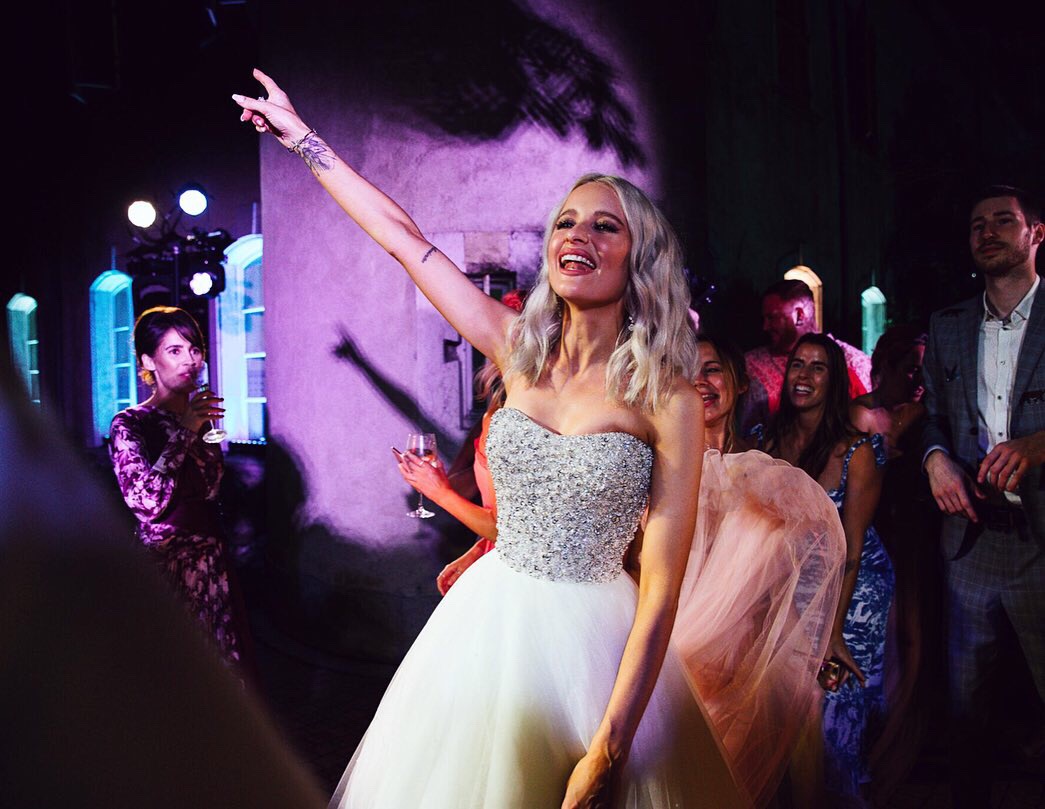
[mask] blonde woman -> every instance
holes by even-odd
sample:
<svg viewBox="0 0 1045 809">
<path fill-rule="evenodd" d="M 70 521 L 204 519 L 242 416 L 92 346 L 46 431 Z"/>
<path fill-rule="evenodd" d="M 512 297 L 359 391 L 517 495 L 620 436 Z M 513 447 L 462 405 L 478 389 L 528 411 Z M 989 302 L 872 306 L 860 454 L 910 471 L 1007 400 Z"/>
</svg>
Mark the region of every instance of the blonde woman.
<svg viewBox="0 0 1045 809">
<path fill-rule="evenodd" d="M 703 444 L 703 404 L 692 385 L 697 358 L 679 246 L 669 225 L 641 191 L 621 178 L 590 174 L 577 181 L 549 220 L 540 275 L 520 315 L 480 292 L 422 233 L 397 204 L 346 165 L 298 116 L 285 92 L 258 70 L 267 100 L 235 95 L 242 118 L 302 156 L 318 180 L 353 220 L 404 266 L 416 284 L 458 331 L 503 371 L 507 403 L 493 416 L 486 450 L 497 496 L 497 548 L 470 567 L 440 603 L 404 660 L 331 803 L 343 807 L 648 807 L 747 806 L 676 656 L 668 649 L 696 516 Z M 621 562 L 648 501 L 639 586 L 624 573 Z"/>
</svg>

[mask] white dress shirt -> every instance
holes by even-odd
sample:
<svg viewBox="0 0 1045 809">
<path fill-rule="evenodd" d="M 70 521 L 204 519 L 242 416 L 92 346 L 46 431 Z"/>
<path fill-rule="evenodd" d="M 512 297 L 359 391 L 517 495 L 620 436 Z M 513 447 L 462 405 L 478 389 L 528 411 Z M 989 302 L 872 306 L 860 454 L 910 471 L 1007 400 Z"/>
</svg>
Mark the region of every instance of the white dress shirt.
<svg viewBox="0 0 1045 809">
<path fill-rule="evenodd" d="M 979 331 L 978 348 L 977 412 L 980 459 L 984 457 L 998 444 L 1009 440 L 1009 425 L 1018 356 L 1027 330 L 1026 326 L 1041 279 L 1036 276 L 1031 288 L 1007 318 L 998 318 L 992 312 L 984 292 L 984 317 Z M 1015 505 L 1020 505 L 1019 495 L 1006 492 L 1006 498 Z"/>
</svg>

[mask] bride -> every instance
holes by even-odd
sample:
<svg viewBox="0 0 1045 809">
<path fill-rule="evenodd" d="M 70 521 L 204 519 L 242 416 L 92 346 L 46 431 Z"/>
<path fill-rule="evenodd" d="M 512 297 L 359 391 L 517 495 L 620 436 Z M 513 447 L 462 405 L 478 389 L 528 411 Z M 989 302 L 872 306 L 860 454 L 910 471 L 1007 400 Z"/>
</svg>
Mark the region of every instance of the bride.
<svg viewBox="0 0 1045 809">
<path fill-rule="evenodd" d="M 397 204 L 346 165 L 317 133 L 302 122 L 286 94 L 265 74 L 255 71 L 268 99 L 233 95 L 245 120 L 300 155 L 325 189 L 370 236 L 402 264 L 423 293 L 461 334 L 502 369 L 508 399 L 492 421 L 486 450 L 498 501 L 498 546 L 468 569 L 439 605 L 397 671 L 332 800 L 332 806 L 401 809 L 405 807 L 520 807 L 729 807 L 750 805 L 751 799 L 734 779 L 721 745 L 669 640 L 694 532 L 704 436 L 703 402 L 693 387 L 697 361 L 679 245 L 668 223 L 642 192 L 620 177 L 587 174 L 576 182 L 549 222 L 541 274 L 520 315 L 481 292 L 430 242 Z M 646 507 L 639 586 L 624 573 L 622 561 Z"/>
</svg>

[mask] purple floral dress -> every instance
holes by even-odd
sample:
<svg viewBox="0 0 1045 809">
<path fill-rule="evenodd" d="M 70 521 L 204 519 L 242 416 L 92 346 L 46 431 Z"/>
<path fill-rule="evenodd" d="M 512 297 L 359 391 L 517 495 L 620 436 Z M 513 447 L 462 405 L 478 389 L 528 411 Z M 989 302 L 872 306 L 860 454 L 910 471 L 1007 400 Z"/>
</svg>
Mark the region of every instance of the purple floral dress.
<svg viewBox="0 0 1045 809">
<path fill-rule="evenodd" d="M 220 446 L 204 443 L 198 435 L 180 425 L 175 414 L 147 404 L 123 410 L 112 419 L 110 453 L 121 494 L 139 522 L 138 538 L 153 552 L 173 586 L 213 640 L 226 660 L 238 665 L 242 662 L 245 637 L 239 612 L 230 593 L 230 576 L 220 522 L 217 497 L 224 466 Z"/>
</svg>

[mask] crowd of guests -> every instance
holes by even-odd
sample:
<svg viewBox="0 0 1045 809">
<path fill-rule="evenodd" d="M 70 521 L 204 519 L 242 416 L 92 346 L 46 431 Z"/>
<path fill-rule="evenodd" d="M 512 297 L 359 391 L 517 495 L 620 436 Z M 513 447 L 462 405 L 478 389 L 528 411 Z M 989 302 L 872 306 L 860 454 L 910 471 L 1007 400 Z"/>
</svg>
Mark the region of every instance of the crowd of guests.
<svg viewBox="0 0 1045 809">
<path fill-rule="evenodd" d="M 935 313 L 927 330 L 915 324 L 893 325 L 882 335 L 870 356 L 819 330 L 811 290 L 799 280 L 780 281 L 767 289 L 761 302 L 767 345 L 742 354 L 728 339 L 700 334 L 697 388 L 705 408 L 706 447 L 723 454 L 758 450 L 806 472 L 836 505 L 845 537 L 845 569 L 819 679 L 822 690 L 822 783 L 828 806 L 866 806 L 882 801 L 910 767 L 924 742 L 933 709 L 947 701 L 955 806 L 988 806 L 997 725 L 998 659 L 1015 650 L 1041 700 L 1045 695 L 1045 486 L 1045 295 L 1040 295 L 1034 259 L 1045 234 L 1040 208 L 1020 189 L 993 186 L 976 199 L 970 213 L 970 249 L 986 285 L 982 296 Z M 208 391 L 196 392 L 195 369 L 205 350 L 199 329 L 182 310 L 157 309 L 141 315 L 134 332 L 139 368 L 154 392 L 149 401 L 116 415 L 112 431 L 112 456 L 121 491 L 141 525 L 140 540 L 153 550 L 173 584 L 234 669 L 249 670 L 249 635 L 214 509 L 221 472 L 221 452 L 198 439 L 209 419 L 221 416 L 220 399 Z M 480 375 L 489 409 L 449 468 L 408 455 L 396 456 L 404 480 L 473 530 L 478 541 L 439 574 L 436 587 L 445 595 L 469 567 L 497 545 L 497 505 L 485 456 L 491 416 L 505 403 L 500 375 L 491 363 Z M 1007 750 L 1034 760 L 1045 749 L 1041 705 L 1029 705 Z M 505 301 L 521 311 L 524 295 L 518 292 Z"/>
</svg>

